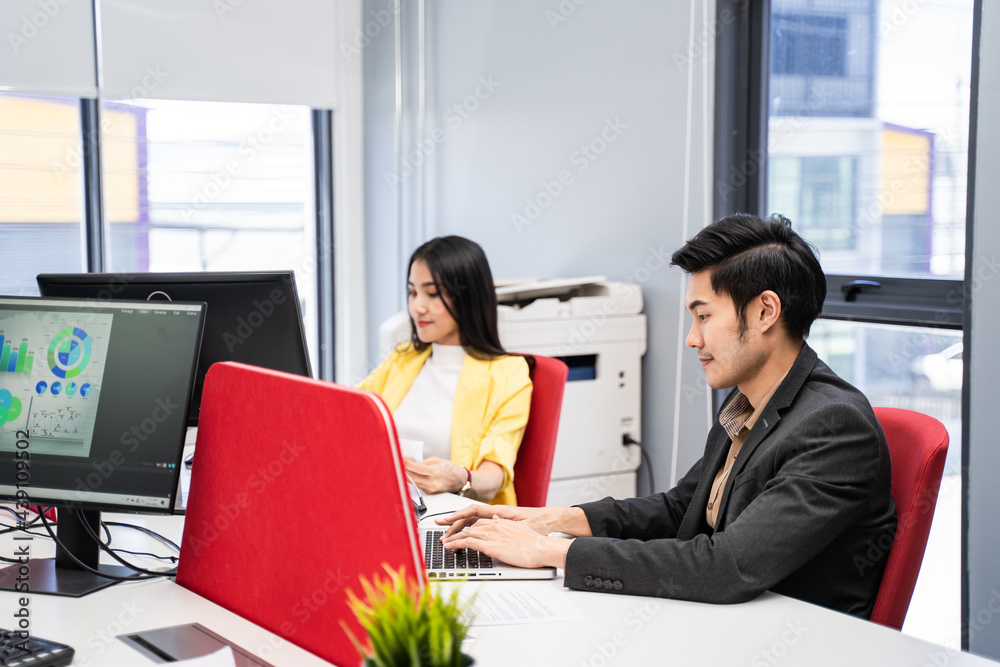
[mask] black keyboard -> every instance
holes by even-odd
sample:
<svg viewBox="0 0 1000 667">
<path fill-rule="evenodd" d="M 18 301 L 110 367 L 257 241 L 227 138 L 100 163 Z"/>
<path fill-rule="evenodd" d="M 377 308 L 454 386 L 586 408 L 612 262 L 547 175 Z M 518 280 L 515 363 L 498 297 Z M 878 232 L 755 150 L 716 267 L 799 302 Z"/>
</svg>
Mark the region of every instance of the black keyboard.
<svg viewBox="0 0 1000 667">
<path fill-rule="evenodd" d="M 32 636 L 26 639 L 18 632 L 0 629 L 0 667 L 60 667 L 71 663 L 75 654 L 75 650 L 69 646 L 59 643 L 42 639 Z"/>
<path fill-rule="evenodd" d="M 440 540 L 444 534 L 445 530 L 426 530 L 424 554 L 426 567 L 430 570 L 438 570 L 445 569 L 449 570 L 488 569 L 493 568 L 493 559 L 478 551 L 471 549 L 448 550 L 444 548 Z"/>
</svg>

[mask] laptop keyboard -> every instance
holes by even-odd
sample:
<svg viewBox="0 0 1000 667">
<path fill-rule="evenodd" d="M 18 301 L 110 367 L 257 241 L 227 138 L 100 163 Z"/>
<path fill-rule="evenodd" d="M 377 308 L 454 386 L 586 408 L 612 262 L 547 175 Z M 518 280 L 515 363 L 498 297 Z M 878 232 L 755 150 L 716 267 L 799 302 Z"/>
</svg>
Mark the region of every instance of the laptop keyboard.
<svg viewBox="0 0 1000 667">
<path fill-rule="evenodd" d="M 22 638 L 19 632 L 0 629 L 0 666 L 11 667 L 56 667 L 70 664 L 73 659 L 75 652 L 73 648 L 63 644 L 34 637 Z"/>
<path fill-rule="evenodd" d="M 424 552 L 426 567 L 430 570 L 454 570 L 487 569 L 493 568 L 493 559 L 481 552 L 471 549 L 448 550 L 444 548 L 440 540 L 444 534 L 445 530 L 427 530 L 425 539 Z"/>
</svg>

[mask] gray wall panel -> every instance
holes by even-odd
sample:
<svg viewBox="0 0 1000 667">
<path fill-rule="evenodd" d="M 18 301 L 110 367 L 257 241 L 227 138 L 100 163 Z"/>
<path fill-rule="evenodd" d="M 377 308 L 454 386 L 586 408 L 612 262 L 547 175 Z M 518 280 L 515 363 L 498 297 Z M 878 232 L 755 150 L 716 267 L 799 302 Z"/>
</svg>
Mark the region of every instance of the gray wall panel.
<svg viewBox="0 0 1000 667">
<path fill-rule="evenodd" d="M 100 18 L 104 68 L 103 95 L 109 98 L 135 98 L 285 104 L 300 104 L 329 110 L 337 106 L 337 66 L 341 58 L 350 57 L 352 44 L 337 41 L 337 4 L 326 0 L 288 0 L 266 3 L 190 0 L 102 0 Z"/>
<path fill-rule="evenodd" d="M 1000 660 L 1000 532 L 997 520 L 997 509 L 1000 505 L 1000 449 L 997 445 L 996 428 L 993 422 L 996 411 L 996 378 L 1000 376 L 1000 356 L 997 352 L 997 333 L 1000 329 L 1000 282 L 997 256 L 1000 252 L 1000 193 L 996 186 L 1000 160 L 996 149 L 1000 144 L 1000 128 L 994 120 L 1000 113 L 1000 43 L 995 38 L 1000 32 L 1000 5 L 983 1 L 979 64 L 979 93 L 973 219 L 973 247 L 966 259 L 971 275 L 966 288 L 971 297 L 972 322 L 969 379 L 970 422 L 968 426 L 968 470 L 967 521 L 969 648 L 971 652 Z"/>
<path fill-rule="evenodd" d="M 367 37 L 363 52 L 364 135 L 365 209 L 365 280 L 367 296 L 366 325 L 368 335 L 366 368 L 369 372 L 380 361 L 377 334 L 379 323 L 401 307 L 405 284 L 396 250 L 398 232 L 394 194 L 386 181 L 386 174 L 392 174 L 394 167 L 394 88 L 394 18 L 393 23 Z M 364 0 L 363 18 L 368 22 L 387 8 L 386 0 Z M 415 3 L 407 3 L 406 8 L 412 7 Z"/>
<path fill-rule="evenodd" d="M 4 0 L 0 5 L 0 24 L 3 28 L 3 45 L 0 49 L 0 90 L 25 94 L 48 95 L 76 97 L 95 97 L 97 90 L 96 74 L 97 70 L 94 42 L 94 14 L 91 2 L 68 2 L 28 0 Z"/>
<path fill-rule="evenodd" d="M 415 121 L 407 120 L 403 167 L 422 162 L 403 183 L 404 219 L 390 219 L 384 201 L 393 195 L 379 167 L 368 164 L 368 203 L 382 202 L 378 214 L 369 209 L 367 258 L 380 269 L 369 268 L 370 291 L 369 346 L 376 351 L 377 324 L 399 307 L 400 283 L 388 285 L 385 276 L 402 273 L 384 265 L 397 234 L 414 239 L 452 233 L 469 236 L 484 246 L 497 277 L 561 277 L 600 274 L 642 285 L 648 318 L 648 351 L 644 361 L 643 438 L 651 450 L 659 489 L 670 486 L 673 459 L 682 473 L 701 455 L 709 416 L 704 379 L 691 350 L 677 358 L 689 321 L 680 328 L 683 274 L 665 265 L 670 253 L 705 224 L 709 217 L 707 171 L 710 152 L 712 63 L 702 59 L 702 49 L 687 59 L 692 5 L 695 10 L 695 34 L 702 32 L 703 10 L 714 16 L 713 3 L 650 3 L 638 1 L 582 4 L 507 0 L 503 2 L 436 2 L 427 4 L 426 140 L 420 144 Z M 367 108 L 366 119 L 382 118 L 377 127 L 367 124 L 369 148 L 384 147 L 386 111 Z M 367 67 L 365 85 L 385 89 L 391 72 Z M 402 3 L 406 36 L 416 21 L 417 3 Z M 407 110 L 416 109 L 416 77 L 405 77 Z M 595 152 L 610 138 L 600 155 L 586 156 L 580 147 L 593 142 Z M 366 158 L 385 163 L 384 150 L 366 152 Z M 681 445 L 674 453 L 675 416 Z M 558 15 L 560 6 L 577 8 L 567 16 Z"/>
</svg>

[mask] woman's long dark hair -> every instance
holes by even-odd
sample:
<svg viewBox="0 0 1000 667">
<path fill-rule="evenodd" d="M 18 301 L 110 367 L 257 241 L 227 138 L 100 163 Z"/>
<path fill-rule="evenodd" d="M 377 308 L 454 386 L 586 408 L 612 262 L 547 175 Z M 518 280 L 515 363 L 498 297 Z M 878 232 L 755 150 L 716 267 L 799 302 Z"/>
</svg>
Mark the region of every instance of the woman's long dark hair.
<svg viewBox="0 0 1000 667">
<path fill-rule="evenodd" d="M 468 239 L 453 235 L 431 239 L 416 249 L 410 258 L 407 276 L 414 262 L 420 260 L 426 264 L 445 307 L 457 324 L 461 344 L 472 357 L 484 359 L 507 355 L 499 340 L 497 324 L 497 301 L 492 274 L 485 253 L 479 245 Z M 425 349 L 430 345 L 419 340 L 415 324 L 411 317 L 411 342 L 419 352 Z"/>
</svg>

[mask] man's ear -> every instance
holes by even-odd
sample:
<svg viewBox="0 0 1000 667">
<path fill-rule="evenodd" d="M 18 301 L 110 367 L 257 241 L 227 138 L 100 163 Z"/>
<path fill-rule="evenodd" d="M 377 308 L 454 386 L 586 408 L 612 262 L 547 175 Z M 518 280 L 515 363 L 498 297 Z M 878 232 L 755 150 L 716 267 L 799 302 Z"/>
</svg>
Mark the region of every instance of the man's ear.
<svg viewBox="0 0 1000 667">
<path fill-rule="evenodd" d="M 758 296 L 753 305 L 755 309 L 753 314 L 762 333 L 766 332 L 778 323 L 780 319 L 782 305 L 779 297 L 773 290 L 766 290 Z"/>
</svg>

